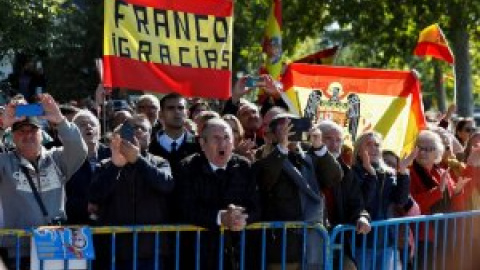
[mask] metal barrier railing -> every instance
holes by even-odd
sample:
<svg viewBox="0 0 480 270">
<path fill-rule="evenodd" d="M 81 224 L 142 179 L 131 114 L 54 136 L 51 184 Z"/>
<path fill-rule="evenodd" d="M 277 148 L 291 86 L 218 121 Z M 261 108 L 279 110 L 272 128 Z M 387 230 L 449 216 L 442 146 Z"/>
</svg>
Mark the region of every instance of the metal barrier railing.
<svg viewBox="0 0 480 270">
<path fill-rule="evenodd" d="M 299 222 L 274 222 L 251 224 L 243 231 L 234 233 L 223 229 L 216 231 L 209 231 L 199 227 L 184 225 L 132 226 L 92 227 L 95 241 L 103 237 L 103 242 L 95 246 L 97 255 L 95 262 L 89 262 L 87 269 L 118 269 L 119 265 L 126 262 L 134 269 L 144 270 L 144 247 L 152 247 L 146 252 L 150 255 L 149 265 L 150 269 L 237 269 L 242 270 L 271 269 L 272 264 L 283 270 L 296 264 L 297 269 L 348 269 L 345 263 L 347 258 L 352 259 L 358 269 L 479 269 L 473 250 L 480 247 L 480 211 L 467 212 L 392 219 L 372 222 L 372 231 L 367 235 L 357 235 L 353 226 L 340 224 L 329 233 L 322 225 Z M 11 262 L 11 269 L 22 270 L 28 268 L 28 254 L 24 252 L 31 235 L 30 230 L 0 230 L 1 243 L 5 245 L 4 238 L 14 239 L 14 245 L 10 245 L 10 251 L 14 250 L 15 256 Z M 96 264 L 103 260 L 107 265 L 97 266 Z M 64 261 L 65 269 L 69 269 L 69 261 Z M 123 256 L 128 253 L 127 261 Z M 102 258 L 106 253 L 111 255 Z"/>
<path fill-rule="evenodd" d="M 265 270 L 272 261 L 270 260 L 272 246 L 276 249 L 281 260 L 276 262 L 280 269 L 287 269 L 287 265 L 292 262 L 288 260 L 291 254 L 286 250 L 293 245 L 289 241 L 295 236 L 300 239 L 301 244 L 297 245 L 300 256 L 296 262 L 302 269 L 327 269 L 328 233 L 324 227 L 318 224 L 310 224 L 302 222 L 270 222 L 250 224 L 244 231 L 233 233 L 222 228 L 216 233 L 219 237 L 214 237 L 218 244 L 216 260 L 214 264 L 216 269 L 229 269 L 233 268 L 241 270 L 260 269 Z M 153 239 L 151 269 L 209 269 L 212 262 L 205 254 L 201 252 L 205 242 L 212 240 L 211 231 L 198 227 L 187 225 L 160 225 L 156 226 L 127 226 L 95 227 L 91 228 L 94 235 L 94 242 L 100 236 L 107 236 L 109 244 L 105 246 L 105 237 L 103 243 L 95 246 L 97 255 L 97 259 L 102 259 L 105 264 L 96 267 L 94 262 L 89 262 L 87 269 L 117 269 L 121 260 L 118 255 L 119 249 L 132 248 L 131 269 L 144 270 L 139 264 L 139 238 L 147 234 Z M 22 270 L 29 266 L 26 261 L 21 259 L 26 253 L 22 251 L 23 244 L 28 243 L 31 235 L 31 230 L 0 230 L 0 237 L 9 236 L 15 237 L 15 266 L 11 269 Z M 185 246 L 191 244 L 193 238 L 194 254 L 193 263 L 182 257 Z M 170 246 L 165 257 L 160 256 L 162 242 L 173 242 L 174 244 Z M 130 236 L 132 246 L 128 247 L 123 245 L 119 247 L 118 241 L 125 236 Z M 226 262 L 227 245 L 236 249 L 233 255 L 229 254 L 235 261 Z M 275 237 L 280 236 L 280 245 L 271 245 L 271 240 L 275 232 Z M 107 247 L 111 256 L 105 258 L 98 258 L 101 253 L 105 253 Z M 69 262 L 64 260 L 64 268 L 69 270 Z M 236 237 L 237 243 L 232 243 L 231 235 Z M 40 269 L 44 269 L 43 262 L 40 262 Z M 314 244 L 318 248 L 311 248 Z M 253 256 L 247 259 L 248 255 Z"/>
<path fill-rule="evenodd" d="M 336 269 L 344 269 L 345 262 L 351 259 L 355 262 L 358 270 L 370 269 L 480 269 L 480 261 L 473 256 L 474 244 L 480 241 L 480 211 L 474 211 L 402 218 L 397 218 L 372 222 L 372 231 L 367 235 L 356 235 L 354 226 L 346 225 L 340 225 L 334 228 L 330 234 L 330 246 L 331 250 L 330 265 Z"/>
</svg>

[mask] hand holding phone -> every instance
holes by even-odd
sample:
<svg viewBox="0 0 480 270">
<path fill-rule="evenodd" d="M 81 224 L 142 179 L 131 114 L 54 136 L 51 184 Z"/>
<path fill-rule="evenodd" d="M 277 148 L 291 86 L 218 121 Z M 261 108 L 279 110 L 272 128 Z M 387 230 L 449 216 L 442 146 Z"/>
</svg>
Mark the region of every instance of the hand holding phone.
<svg viewBox="0 0 480 270">
<path fill-rule="evenodd" d="M 302 141 L 306 140 L 307 135 L 311 128 L 312 124 L 312 122 L 310 118 L 300 118 L 298 119 L 292 119 L 291 124 L 293 125 L 292 130 L 295 133 L 289 138 L 293 141 Z"/>
<path fill-rule="evenodd" d="M 135 134 L 135 130 L 133 126 L 127 121 L 123 123 L 120 129 L 120 136 L 121 138 L 130 142 L 133 144 L 135 143 L 135 139 L 134 138 Z"/>
<path fill-rule="evenodd" d="M 245 86 L 249 88 L 252 88 L 257 87 L 258 82 L 262 79 L 260 77 L 250 76 L 248 76 L 246 81 Z"/>
</svg>

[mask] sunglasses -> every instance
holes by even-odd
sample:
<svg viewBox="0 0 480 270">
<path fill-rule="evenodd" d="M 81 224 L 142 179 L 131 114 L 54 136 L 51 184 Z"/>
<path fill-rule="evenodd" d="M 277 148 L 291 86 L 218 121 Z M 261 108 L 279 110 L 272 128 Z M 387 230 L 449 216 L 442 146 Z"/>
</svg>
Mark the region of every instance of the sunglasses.
<svg viewBox="0 0 480 270">
<path fill-rule="evenodd" d="M 475 128 L 471 127 L 467 127 L 463 129 L 465 131 L 471 133 L 475 131 Z"/>
</svg>

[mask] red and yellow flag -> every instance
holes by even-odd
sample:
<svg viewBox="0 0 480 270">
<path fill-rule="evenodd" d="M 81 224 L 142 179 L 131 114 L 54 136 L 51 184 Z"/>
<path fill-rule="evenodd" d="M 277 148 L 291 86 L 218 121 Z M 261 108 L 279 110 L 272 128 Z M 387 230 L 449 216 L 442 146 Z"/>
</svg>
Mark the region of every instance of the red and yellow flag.
<svg viewBox="0 0 480 270">
<path fill-rule="evenodd" d="M 318 64 L 329 65 L 333 64 L 336 55 L 338 50 L 338 46 L 334 46 L 334 47 L 319 51 L 315 53 L 294 61 L 295 63 L 299 63 Z"/>
<path fill-rule="evenodd" d="M 430 56 L 447 62 L 453 65 L 454 61 L 454 56 L 442 31 L 438 24 L 434 24 L 427 27 L 421 31 L 416 47 L 414 51 L 414 55 L 421 56 Z"/>
<path fill-rule="evenodd" d="M 345 128 L 345 133 L 350 135 L 353 140 L 364 131 L 375 130 L 384 136 L 384 149 L 394 150 L 398 155 L 408 152 L 413 149 L 417 133 L 426 126 L 420 90 L 420 83 L 417 77 L 410 72 L 372 69 L 368 69 L 300 64 L 292 63 L 288 68 L 283 77 L 283 83 L 287 94 L 296 111 L 292 111 L 304 117 L 314 118 L 318 120 L 325 119 L 333 120 Z"/>
<path fill-rule="evenodd" d="M 137 90 L 165 93 L 176 92 L 186 96 L 226 99 L 230 97 L 232 58 L 232 34 L 233 0 L 184 0 L 180 1 L 162 0 L 105 0 L 103 61 L 104 65 L 104 87 L 121 87 Z"/>
<path fill-rule="evenodd" d="M 281 31 L 282 23 L 282 4 L 281 0 L 273 0 L 269 14 L 267 19 L 265 33 L 263 43 L 263 51 L 266 55 L 266 63 L 265 67 L 268 74 L 269 74 L 275 79 L 279 79 L 281 74 L 283 65 L 282 56 L 282 35 Z"/>
</svg>

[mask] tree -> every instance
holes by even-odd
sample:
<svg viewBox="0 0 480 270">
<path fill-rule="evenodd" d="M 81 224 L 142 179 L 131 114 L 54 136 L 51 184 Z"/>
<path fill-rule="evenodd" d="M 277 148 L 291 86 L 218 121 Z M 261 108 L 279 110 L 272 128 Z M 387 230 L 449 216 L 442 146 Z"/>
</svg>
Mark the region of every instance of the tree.
<svg viewBox="0 0 480 270">
<path fill-rule="evenodd" d="M 77 5 L 71 1 L 63 1 L 45 0 L 41 1 L 23 0 L 0 0 L 0 17 L 0 57 L 8 55 L 16 55 L 20 53 L 34 56 L 43 61 L 47 80 L 47 91 L 54 94 L 57 99 L 64 100 L 85 97 L 92 94 L 98 81 L 94 63 L 95 58 L 101 57 L 103 22 L 102 1 L 84 0 L 81 6 Z"/>
</svg>

